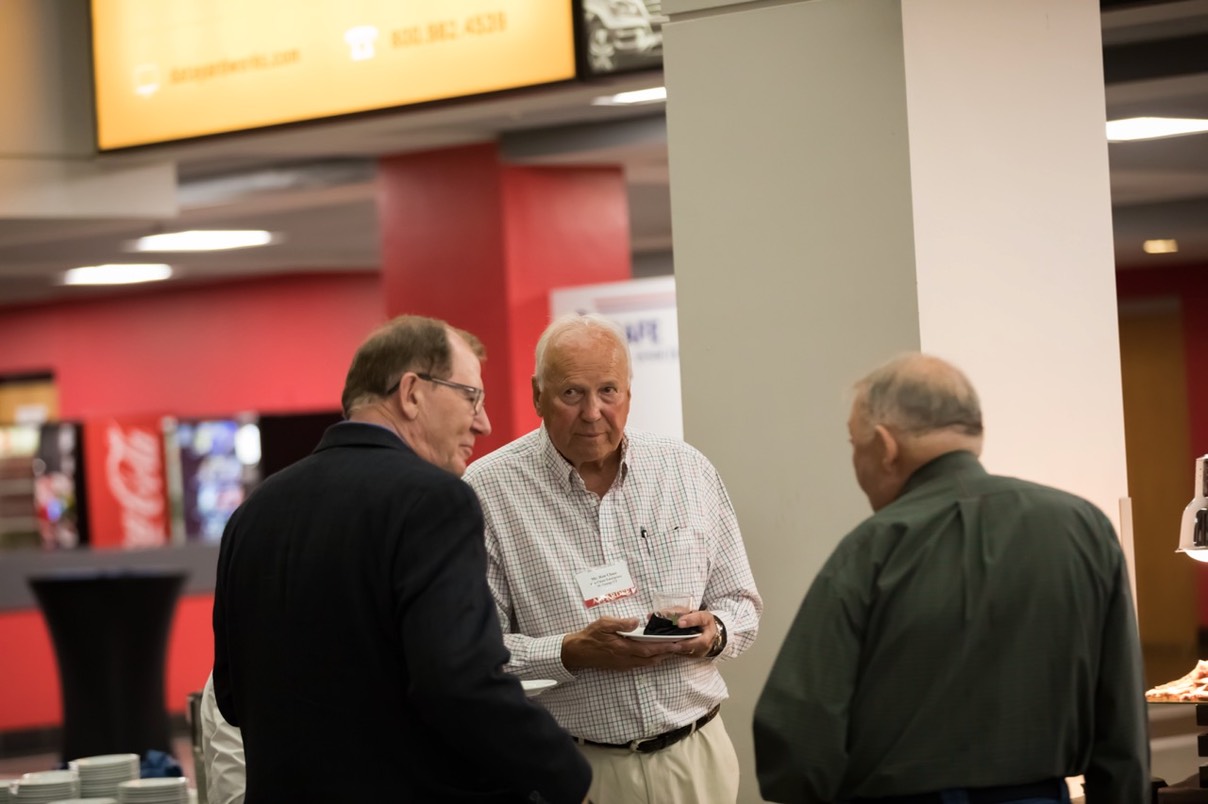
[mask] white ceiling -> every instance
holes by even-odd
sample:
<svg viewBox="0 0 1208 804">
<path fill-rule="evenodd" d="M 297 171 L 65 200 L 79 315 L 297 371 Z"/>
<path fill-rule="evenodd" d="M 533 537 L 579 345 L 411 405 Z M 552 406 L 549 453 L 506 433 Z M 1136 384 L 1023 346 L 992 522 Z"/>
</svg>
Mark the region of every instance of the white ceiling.
<svg viewBox="0 0 1208 804">
<path fill-rule="evenodd" d="M 0 220 L 0 304 L 22 304 L 129 290 L 64 287 L 58 283 L 63 271 L 79 265 L 138 260 L 125 249 L 130 239 L 157 231 L 193 228 L 261 228 L 276 232 L 280 240 L 269 247 L 198 255 L 172 255 L 170 259 L 181 282 L 314 270 L 377 270 L 379 241 L 374 199 L 374 163 L 382 155 L 498 139 L 505 160 L 520 163 L 620 164 L 627 175 L 634 259 L 670 251 L 671 242 L 666 139 L 661 106 L 626 108 L 592 106 L 596 95 L 662 83 L 657 71 L 521 92 L 477 102 L 374 115 L 347 122 L 312 125 L 100 157 L 118 163 L 174 161 L 178 167 L 180 218 L 156 223 L 126 220 Z M 1208 134 L 1109 146 L 1117 261 L 1121 267 L 1189 263 L 1208 265 Z M 1135 116 L 1208 116 L 1208 0 L 1126 3 L 1102 0 L 1108 119 Z M 1178 255 L 1146 256 L 1139 245 L 1146 238 L 1177 238 L 1181 247 Z"/>
</svg>

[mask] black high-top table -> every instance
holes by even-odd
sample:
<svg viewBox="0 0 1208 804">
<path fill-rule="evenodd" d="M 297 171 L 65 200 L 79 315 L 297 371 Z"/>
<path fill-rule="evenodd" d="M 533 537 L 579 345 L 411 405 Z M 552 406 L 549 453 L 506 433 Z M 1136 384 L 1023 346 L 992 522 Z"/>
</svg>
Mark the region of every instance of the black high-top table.
<svg viewBox="0 0 1208 804">
<path fill-rule="evenodd" d="M 28 578 L 50 632 L 58 663 L 63 707 L 63 761 L 102 754 L 129 753 L 144 755 L 152 748 L 171 754 L 169 718 L 165 704 L 165 666 L 168 640 L 175 607 L 187 573 L 175 570 L 70 570 Z"/>
</svg>

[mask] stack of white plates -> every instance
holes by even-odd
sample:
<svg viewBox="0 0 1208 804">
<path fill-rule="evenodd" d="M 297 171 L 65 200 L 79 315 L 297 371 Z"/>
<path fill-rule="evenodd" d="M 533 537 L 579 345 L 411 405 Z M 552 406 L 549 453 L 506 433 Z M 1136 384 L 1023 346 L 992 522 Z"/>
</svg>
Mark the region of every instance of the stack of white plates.
<svg viewBox="0 0 1208 804">
<path fill-rule="evenodd" d="M 140 774 L 140 758 L 138 754 L 128 753 L 85 757 L 69 761 L 68 766 L 79 774 L 80 782 L 80 796 L 85 798 L 102 797 L 116 798 L 120 782 L 138 779 Z"/>
<path fill-rule="evenodd" d="M 6 804 L 15 800 L 15 793 L 12 789 L 12 785 L 19 779 L 19 775 L 13 775 L 5 774 L 0 776 L 0 804 Z"/>
<path fill-rule="evenodd" d="M 78 797 L 80 791 L 78 774 L 71 770 L 57 770 L 40 772 L 27 773 L 14 783 L 11 790 L 13 802 L 50 802 L 66 798 Z"/>
<path fill-rule="evenodd" d="M 49 803 L 51 804 L 118 804 L 117 799 L 109 797 L 97 798 L 90 797 L 88 798 L 82 798 L 64 799 Z"/>
<path fill-rule="evenodd" d="M 149 778 L 123 782 L 118 785 L 118 804 L 188 804 L 189 800 L 187 779 L 183 777 L 165 777 L 161 778 Z"/>
</svg>

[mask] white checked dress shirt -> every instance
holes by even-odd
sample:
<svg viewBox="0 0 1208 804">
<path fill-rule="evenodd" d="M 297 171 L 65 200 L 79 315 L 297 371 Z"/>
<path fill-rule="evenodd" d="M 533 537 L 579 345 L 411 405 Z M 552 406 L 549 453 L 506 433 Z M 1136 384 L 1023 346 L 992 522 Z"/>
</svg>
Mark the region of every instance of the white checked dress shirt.
<svg viewBox="0 0 1208 804">
<path fill-rule="evenodd" d="M 538 699 L 571 735 L 599 742 L 621 743 L 652 736 L 692 723 L 729 695 L 714 660 L 675 656 L 657 666 L 627 671 L 585 669 L 572 674 L 561 663 L 562 636 L 586 626 L 601 616 L 636 617 L 644 627 L 655 588 L 687 592 L 725 623 L 729 638 L 723 657 L 736 657 L 754 642 L 762 609 L 731 502 L 716 470 L 700 452 L 679 440 L 628 429 L 622 445 L 622 463 L 614 484 L 602 498 L 587 490 L 579 475 L 556 450 L 543 426 L 471 464 L 464 479 L 476 490 L 485 513 L 488 575 L 511 660 L 506 669 L 524 679 L 553 678 L 561 683 Z M 575 575 L 620 560 L 625 562 L 637 588 L 637 594 L 588 609 Z"/>
</svg>

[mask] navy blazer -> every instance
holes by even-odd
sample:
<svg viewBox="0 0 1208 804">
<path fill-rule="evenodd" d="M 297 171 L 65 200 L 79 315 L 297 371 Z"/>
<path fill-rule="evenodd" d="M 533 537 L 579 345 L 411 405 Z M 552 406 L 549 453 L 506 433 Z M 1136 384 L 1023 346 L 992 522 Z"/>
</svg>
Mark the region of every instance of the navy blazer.
<svg viewBox="0 0 1208 804">
<path fill-rule="evenodd" d="M 526 699 L 519 681 L 500 670 L 508 658 L 488 586 L 481 510 L 474 492 L 457 477 L 422 460 L 390 430 L 366 423 L 340 423 L 329 428 L 313 454 L 265 480 L 229 520 L 220 549 L 214 610 L 215 654 L 214 684 L 222 716 L 242 729 L 247 761 L 247 804 L 273 801 L 582 802 L 591 772 L 569 737 L 540 706 Z"/>
</svg>

